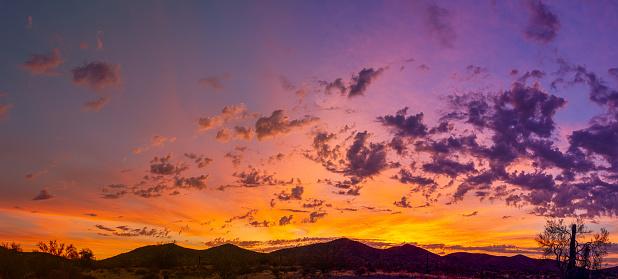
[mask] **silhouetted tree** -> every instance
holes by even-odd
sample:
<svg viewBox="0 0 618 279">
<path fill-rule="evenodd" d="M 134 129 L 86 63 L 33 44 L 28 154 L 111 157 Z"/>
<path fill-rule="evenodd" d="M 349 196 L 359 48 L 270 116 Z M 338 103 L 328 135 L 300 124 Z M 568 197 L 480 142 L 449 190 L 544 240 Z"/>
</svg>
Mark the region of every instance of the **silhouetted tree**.
<svg viewBox="0 0 618 279">
<path fill-rule="evenodd" d="M 11 244 L 2 242 L 1 244 L 0 242 L 0 246 L 10 250 L 13 250 L 19 252 L 23 252 L 23 249 L 22 249 L 20 244 L 13 242 Z"/>
<path fill-rule="evenodd" d="M 607 254 L 607 250 L 610 246 L 609 237 L 609 232 L 603 228 L 588 241 L 584 241 L 586 236 L 592 233 L 585 225 L 581 218 L 569 226 L 565 224 L 563 219 L 547 219 L 544 231 L 536 236 L 536 241 L 543 249 L 543 256 L 546 258 L 553 258 L 563 278 L 585 278 L 589 277 L 589 270 L 597 270 L 601 268 L 603 260 L 603 256 Z"/>
</svg>

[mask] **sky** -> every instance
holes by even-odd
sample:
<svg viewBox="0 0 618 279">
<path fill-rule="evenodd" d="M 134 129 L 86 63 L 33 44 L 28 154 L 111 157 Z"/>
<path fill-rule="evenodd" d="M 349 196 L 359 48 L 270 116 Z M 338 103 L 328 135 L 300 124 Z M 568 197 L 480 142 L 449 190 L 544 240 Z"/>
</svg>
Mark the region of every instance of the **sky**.
<svg viewBox="0 0 618 279">
<path fill-rule="evenodd" d="M 30 251 L 38 241 L 54 240 L 92 249 L 99 260 L 146 245 L 173 241 L 185 247 L 204 249 L 226 243 L 261 252 L 346 237 L 382 248 L 409 242 L 441 255 L 461 251 L 540 257 L 534 238 L 549 218 L 584 218 L 591 229 L 608 228 L 611 238 L 618 233 L 618 104 L 618 36 L 618 4 L 610 1 L 349 1 L 0 1 L 0 205 L 0 242 L 17 242 Z M 607 261 L 618 265 L 618 247 L 613 247 Z"/>
</svg>

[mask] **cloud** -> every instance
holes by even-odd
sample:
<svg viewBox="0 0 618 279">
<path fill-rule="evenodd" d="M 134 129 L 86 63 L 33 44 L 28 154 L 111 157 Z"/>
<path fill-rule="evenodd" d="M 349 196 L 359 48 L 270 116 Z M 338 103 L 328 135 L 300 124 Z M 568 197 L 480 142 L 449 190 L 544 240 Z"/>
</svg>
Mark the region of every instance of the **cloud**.
<svg viewBox="0 0 618 279">
<path fill-rule="evenodd" d="M 236 182 L 238 186 L 245 187 L 256 187 L 268 185 L 285 185 L 289 184 L 288 182 L 274 178 L 274 174 L 269 174 L 265 171 L 262 171 L 254 168 L 249 171 L 236 172 L 232 175 L 237 178 Z"/>
<path fill-rule="evenodd" d="M 234 133 L 233 139 L 241 139 L 248 142 L 249 141 L 252 139 L 253 135 L 252 128 L 243 126 L 235 126 L 234 129 L 235 135 Z"/>
<path fill-rule="evenodd" d="M 431 35 L 438 43 L 441 47 L 448 48 L 453 48 L 457 35 L 453 26 L 451 22 L 451 14 L 447 9 L 441 8 L 435 4 L 433 4 L 426 9 L 426 13 L 427 17 L 425 23 L 425 25 Z"/>
<path fill-rule="evenodd" d="M 224 143 L 229 141 L 232 137 L 232 131 L 231 129 L 223 128 L 217 132 L 215 140 Z"/>
<path fill-rule="evenodd" d="M 290 216 L 282 216 L 280 220 L 279 221 L 279 226 L 289 225 L 290 224 L 293 217 L 293 215 L 288 215 Z"/>
<path fill-rule="evenodd" d="M 536 79 L 536 80 L 544 78 L 546 75 L 545 71 L 539 70 L 531 70 L 533 71 L 528 71 L 518 79 L 519 82 L 523 84 L 525 84 L 527 80 L 527 79 L 532 78 Z"/>
<path fill-rule="evenodd" d="M 431 173 L 449 176 L 451 178 L 455 178 L 462 174 L 466 174 L 472 172 L 477 172 L 473 162 L 471 162 L 464 164 L 449 159 L 441 158 L 434 158 L 433 162 L 424 164 L 422 166 L 423 171 Z"/>
<path fill-rule="evenodd" d="M 47 53 L 42 54 L 38 54 L 34 53 L 30 55 L 31 59 L 20 65 L 22 69 L 23 69 L 29 72 L 33 75 L 60 75 L 57 71 L 58 67 L 65 61 L 62 58 L 58 49 L 54 49 L 54 50 Z"/>
<path fill-rule="evenodd" d="M 150 162 L 150 168 L 149 173 L 157 175 L 177 175 L 188 169 L 189 167 L 185 162 L 181 163 L 179 162 L 175 164 L 169 163 L 173 157 L 173 153 L 169 153 L 166 157 L 159 157 L 155 156 Z"/>
<path fill-rule="evenodd" d="M 406 107 L 396 112 L 396 115 L 389 115 L 377 117 L 377 121 L 381 123 L 384 126 L 391 128 L 395 135 L 399 137 L 407 137 L 414 138 L 426 136 L 428 134 L 427 129 L 428 131 L 427 125 L 423 124 L 423 113 L 412 115 L 406 117 L 407 112 L 409 108 Z"/>
<path fill-rule="evenodd" d="M 234 167 L 238 167 L 242 162 L 243 156 L 244 158 L 245 153 L 244 153 L 247 148 L 248 147 L 242 147 L 236 146 L 235 148 L 224 155 L 224 157 L 232 159 L 232 162 Z"/>
<path fill-rule="evenodd" d="M 466 217 L 470 217 L 478 215 L 478 211 L 475 211 L 469 214 L 461 214 L 461 216 Z"/>
<path fill-rule="evenodd" d="M 213 117 L 208 117 L 196 119 L 196 123 L 198 124 L 198 132 L 204 131 L 217 128 L 231 121 L 242 121 L 246 119 L 253 118 L 257 117 L 257 114 L 249 112 L 244 103 L 237 105 L 227 106 L 223 108 L 221 114 Z"/>
<path fill-rule="evenodd" d="M 0 104 L 0 122 L 3 122 L 7 120 L 11 109 L 14 106 L 12 105 L 14 104 L 10 103 L 5 105 Z"/>
<path fill-rule="evenodd" d="M 97 224 L 95 227 L 106 232 L 96 233 L 103 236 L 110 236 L 133 237 L 137 237 L 142 236 L 158 238 L 166 238 L 168 239 L 172 237 L 169 234 L 170 230 L 166 228 L 162 229 L 157 229 L 153 228 L 149 229 L 148 227 L 138 228 L 133 229 L 126 226 L 119 226 L 115 228 L 112 228 Z"/>
<path fill-rule="evenodd" d="M 83 110 L 86 111 L 90 110 L 94 112 L 98 112 L 97 111 L 108 103 L 110 99 L 110 97 L 106 95 L 95 100 L 89 101 L 85 103 L 84 104 Z"/>
<path fill-rule="evenodd" d="M 101 197 L 101 198 L 108 199 L 119 199 L 123 197 L 127 194 L 130 193 L 126 190 L 122 190 L 115 193 L 106 194 Z"/>
<path fill-rule="evenodd" d="M 525 28 L 524 33 L 524 37 L 529 40 L 541 43 L 550 43 L 554 41 L 561 26 L 557 15 L 551 12 L 548 7 L 540 0 L 529 0 L 527 3 L 527 8 L 530 13 L 527 26 Z"/>
<path fill-rule="evenodd" d="M 354 75 L 352 78 L 352 82 L 350 83 L 348 97 L 350 98 L 364 95 L 369 85 L 376 79 L 381 76 L 384 71 L 384 67 L 377 70 L 377 71 L 372 68 L 365 68 L 359 72 L 358 75 Z"/>
<path fill-rule="evenodd" d="M 261 141 L 266 138 L 271 137 L 275 138 L 277 135 L 281 134 L 285 135 L 291 133 L 295 129 L 307 126 L 316 122 L 320 119 L 307 114 L 304 118 L 290 121 L 289 117 L 285 116 L 285 110 L 276 110 L 268 117 L 261 117 L 256 121 L 255 126 L 255 130 L 258 140 Z"/>
<path fill-rule="evenodd" d="M 94 217 L 99 216 L 96 214 L 92 213 L 88 213 L 83 215 Z"/>
<path fill-rule="evenodd" d="M 47 200 L 55 198 L 55 196 L 51 195 L 48 189 L 42 189 L 39 194 L 32 199 L 34 201 Z"/>
<path fill-rule="evenodd" d="M 311 203 L 305 203 L 303 204 L 303 208 L 314 208 L 319 207 L 323 205 L 325 201 L 324 200 L 320 200 L 314 199 L 309 202 Z"/>
<path fill-rule="evenodd" d="M 248 212 L 242 215 L 234 216 L 230 219 L 224 222 L 229 223 L 236 220 L 245 220 L 243 219 L 253 220 L 253 216 L 258 212 L 258 209 L 250 209 Z"/>
<path fill-rule="evenodd" d="M 456 80 L 463 81 L 473 81 L 479 79 L 484 79 L 488 77 L 489 77 L 489 70 L 487 67 L 483 67 L 471 65 L 470 65 L 466 67 L 465 73 L 461 73 L 457 72 L 453 73 L 453 74 L 452 78 Z"/>
<path fill-rule="evenodd" d="M 188 189 L 193 188 L 197 189 L 198 190 L 202 190 L 206 188 L 206 182 L 208 179 L 209 175 L 199 175 L 201 176 L 193 177 L 181 177 L 175 180 L 175 187 Z"/>
<path fill-rule="evenodd" d="M 199 86 L 212 89 L 214 91 L 227 91 L 228 87 L 223 85 L 223 83 L 229 81 L 233 78 L 232 74 L 231 74 L 227 72 L 220 76 L 213 76 L 204 78 L 200 78 L 198 81 Z"/>
<path fill-rule="evenodd" d="M 313 211 L 315 212 L 311 212 L 309 218 L 307 218 L 303 219 L 302 223 L 315 223 L 320 219 L 324 218 L 327 214 L 326 212 L 321 212 Z"/>
<path fill-rule="evenodd" d="M 103 36 L 104 32 L 101 30 L 97 30 L 96 38 L 97 40 L 97 50 L 103 50 L 102 40 L 101 37 Z"/>
<path fill-rule="evenodd" d="M 288 200 L 302 200 L 302 195 L 304 191 L 304 187 L 302 186 L 297 186 L 293 188 L 292 188 L 290 193 L 285 193 L 287 192 L 283 191 L 279 194 L 276 195 L 279 200 L 287 201 Z"/>
<path fill-rule="evenodd" d="M 196 164 L 199 169 L 207 167 L 209 164 L 213 162 L 213 159 L 211 158 L 205 157 L 205 155 L 199 155 L 199 156 L 193 153 L 185 153 L 184 156 L 195 161 Z"/>
<path fill-rule="evenodd" d="M 163 147 L 164 143 L 167 141 L 171 143 L 173 143 L 176 139 L 176 137 L 169 138 L 169 139 L 162 136 L 160 136 L 156 135 L 156 136 L 151 137 L 151 144 L 143 147 L 139 147 L 134 149 L 133 153 L 139 154 L 140 153 L 146 151 L 151 147 Z"/>
<path fill-rule="evenodd" d="M 80 86 L 88 87 L 97 92 L 100 92 L 105 90 L 118 88 L 122 84 L 122 80 L 119 75 L 120 67 L 120 63 L 113 66 L 104 62 L 89 62 L 91 63 L 86 63 L 82 66 L 70 70 L 73 76 L 73 83 Z"/>
<path fill-rule="evenodd" d="M 331 94 L 336 90 L 342 96 L 346 94 L 347 89 L 343 82 L 343 78 L 338 78 L 332 82 L 328 83 L 329 82 L 324 82 L 321 84 L 325 85 L 325 90 L 326 94 Z"/>
<path fill-rule="evenodd" d="M 103 230 L 112 232 L 116 230 L 115 229 L 103 226 L 103 225 L 98 224 L 94 226 L 97 228 Z"/>
<path fill-rule="evenodd" d="M 393 204 L 398 207 L 409 208 L 413 207 L 411 205 L 405 196 L 404 195 L 400 201 L 395 201 Z"/>
</svg>

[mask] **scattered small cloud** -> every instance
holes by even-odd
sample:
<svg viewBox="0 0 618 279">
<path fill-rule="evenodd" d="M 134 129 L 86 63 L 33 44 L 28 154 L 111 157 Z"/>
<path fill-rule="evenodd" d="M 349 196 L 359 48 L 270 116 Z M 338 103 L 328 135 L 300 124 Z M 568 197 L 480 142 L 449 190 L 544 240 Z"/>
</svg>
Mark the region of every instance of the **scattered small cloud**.
<svg viewBox="0 0 618 279">
<path fill-rule="evenodd" d="M 42 54 L 38 54 L 34 53 L 30 55 L 31 59 L 27 61 L 23 64 L 21 64 L 21 68 L 29 72 L 33 75 L 59 75 L 58 68 L 64 61 L 61 56 L 59 51 L 57 48 L 49 52 Z"/>
<path fill-rule="evenodd" d="M 108 103 L 110 99 L 110 97 L 106 95 L 95 100 L 89 101 L 84 103 L 84 105 L 83 110 L 86 111 L 90 110 L 94 112 L 98 112 L 97 111 Z"/>
<path fill-rule="evenodd" d="M 96 36 L 97 42 L 97 50 L 103 50 L 102 39 L 102 35 L 103 37 L 104 33 L 102 30 L 97 30 Z"/>
<path fill-rule="evenodd" d="M 275 138 L 277 135 L 281 134 L 285 135 L 291 133 L 295 129 L 307 126 L 317 122 L 319 118 L 309 115 L 307 115 L 303 118 L 290 121 L 289 117 L 285 116 L 285 110 L 276 110 L 268 117 L 261 117 L 256 121 L 255 126 L 255 131 L 259 142 L 269 137 Z"/>
<path fill-rule="evenodd" d="M 213 90 L 214 91 L 222 91 L 224 92 L 228 90 L 228 87 L 223 85 L 223 83 L 232 80 L 233 77 L 231 73 L 227 72 L 220 76 L 214 76 L 202 78 L 201 77 L 198 81 L 198 85 L 205 88 L 209 88 Z"/>
<path fill-rule="evenodd" d="M 41 190 L 39 194 L 32 199 L 34 201 L 49 200 L 55 198 L 55 196 L 51 195 L 48 189 L 47 188 L 42 190 Z"/>
<path fill-rule="evenodd" d="M 80 86 L 88 87 L 97 92 L 100 92 L 109 89 L 113 89 L 117 88 L 122 84 L 122 80 L 119 74 L 120 68 L 120 63 L 113 66 L 104 62 L 90 62 L 70 70 L 73 76 L 73 83 Z"/>
</svg>

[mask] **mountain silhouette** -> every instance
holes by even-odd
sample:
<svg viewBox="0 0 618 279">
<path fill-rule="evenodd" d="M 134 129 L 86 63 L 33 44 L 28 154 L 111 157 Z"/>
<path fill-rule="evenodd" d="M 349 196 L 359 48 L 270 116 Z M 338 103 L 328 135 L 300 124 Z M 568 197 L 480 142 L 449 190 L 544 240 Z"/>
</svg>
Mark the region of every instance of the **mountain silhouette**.
<svg viewBox="0 0 618 279">
<path fill-rule="evenodd" d="M 441 256 L 409 244 L 382 249 L 374 248 L 360 242 L 344 238 L 332 241 L 282 249 L 267 253 L 254 252 L 231 244 L 226 244 L 203 250 L 198 250 L 182 247 L 175 244 L 151 245 L 138 248 L 98 262 L 98 267 L 155 267 L 164 268 L 181 265 L 216 264 L 222 260 L 235 267 L 252 265 L 257 264 L 289 266 L 308 266 L 321 270 L 370 268 L 384 270 L 404 270 L 419 272 L 429 271 L 450 274 L 464 274 L 468 276 L 485 272 L 510 273 L 516 276 L 531 273 L 552 273 L 557 271 L 554 261 L 537 259 L 521 255 L 511 256 L 497 256 L 479 253 L 459 252 Z M 604 269 L 615 275 L 618 271 L 618 267 Z"/>
</svg>

